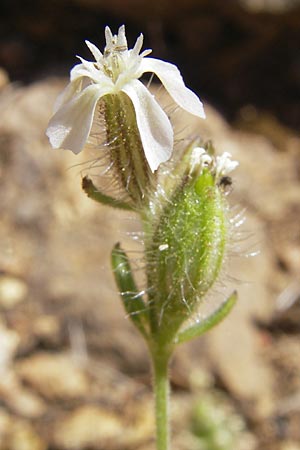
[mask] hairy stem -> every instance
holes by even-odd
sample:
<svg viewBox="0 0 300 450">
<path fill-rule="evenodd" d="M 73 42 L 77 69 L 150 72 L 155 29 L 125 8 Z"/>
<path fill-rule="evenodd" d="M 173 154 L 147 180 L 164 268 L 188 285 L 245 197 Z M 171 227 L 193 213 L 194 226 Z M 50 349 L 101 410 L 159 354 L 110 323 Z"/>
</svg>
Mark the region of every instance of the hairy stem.
<svg viewBox="0 0 300 450">
<path fill-rule="evenodd" d="M 170 355 L 169 353 L 161 352 L 152 353 L 153 361 L 153 382 L 155 398 L 156 435 L 156 442 L 157 450 L 169 450 L 169 393 L 170 389 L 169 384 L 168 370 Z"/>
</svg>

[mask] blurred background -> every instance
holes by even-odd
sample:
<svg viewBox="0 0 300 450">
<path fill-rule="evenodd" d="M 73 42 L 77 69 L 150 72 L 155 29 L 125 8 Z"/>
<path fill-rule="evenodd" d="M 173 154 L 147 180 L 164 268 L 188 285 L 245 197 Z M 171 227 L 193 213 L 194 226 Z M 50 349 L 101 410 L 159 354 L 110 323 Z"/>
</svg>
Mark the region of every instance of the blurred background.
<svg viewBox="0 0 300 450">
<path fill-rule="evenodd" d="M 89 160 L 96 157 L 84 151 L 80 156 L 51 149 L 45 135 L 55 98 L 68 81 L 69 70 L 77 63 L 75 55 L 91 58 L 83 40 L 88 39 L 102 49 L 104 45 L 104 26 L 109 25 L 114 33 L 124 22 L 130 48 L 140 33 L 144 34 L 144 48 L 153 48 L 153 56 L 177 64 L 185 81 L 204 101 L 208 120 L 199 121 L 188 115 L 175 113 L 173 119 L 176 129 L 214 141 L 218 152 L 229 151 L 241 164 L 234 177 L 233 191 L 229 197 L 233 216 L 247 219 L 242 227 L 233 231 L 228 257 L 220 283 L 208 300 L 213 303 L 237 287 L 240 300 L 230 317 L 206 336 L 178 349 L 172 364 L 173 450 L 300 450 L 300 427 L 300 158 L 300 0 L 109 0 L 75 0 L 33 1 L 1 0 L 0 7 L 0 424 L 0 450 L 147 450 L 154 449 L 150 369 L 145 346 L 125 316 L 110 271 L 109 262 L 111 247 L 120 240 L 129 251 L 138 248 L 127 233 L 140 230 L 137 218 L 93 203 L 81 190 L 82 169 L 89 173 Z"/>
</svg>

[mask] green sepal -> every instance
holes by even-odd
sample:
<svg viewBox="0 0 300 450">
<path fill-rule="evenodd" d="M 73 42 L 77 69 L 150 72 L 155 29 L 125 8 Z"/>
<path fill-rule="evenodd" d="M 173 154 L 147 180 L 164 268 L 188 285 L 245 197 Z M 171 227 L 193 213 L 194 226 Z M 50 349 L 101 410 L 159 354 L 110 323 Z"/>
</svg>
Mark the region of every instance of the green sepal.
<svg viewBox="0 0 300 450">
<path fill-rule="evenodd" d="M 146 330 L 148 325 L 148 310 L 142 298 L 142 293 L 138 290 L 132 275 L 131 267 L 127 255 L 121 248 L 119 242 L 113 248 L 111 256 L 112 267 L 116 283 L 118 287 L 126 312 L 134 324 L 146 338 L 148 334 Z"/>
<path fill-rule="evenodd" d="M 117 208 L 127 210 L 133 210 L 132 206 L 125 202 L 123 202 L 119 200 L 117 200 L 112 197 L 102 193 L 98 188 L 96 188 L 91 179 L 86 176 L 82 179 L 82 188 L 89 198 L 90 198 L 100 203 L 111 206 Z"/>
<path fill-rule="evenodd" d="M 208 331 L 219 323 L 229 314 L 233 307 L 236 303 L 237 299 L 237 293 L 238 292 L 234 291 L 227 300 L 225 300 L 215 312 L 205 319 L 178 333 L 175 339 L 175 344 L 180 344 L 188 341 L 203 334 Z"/>
</svg>

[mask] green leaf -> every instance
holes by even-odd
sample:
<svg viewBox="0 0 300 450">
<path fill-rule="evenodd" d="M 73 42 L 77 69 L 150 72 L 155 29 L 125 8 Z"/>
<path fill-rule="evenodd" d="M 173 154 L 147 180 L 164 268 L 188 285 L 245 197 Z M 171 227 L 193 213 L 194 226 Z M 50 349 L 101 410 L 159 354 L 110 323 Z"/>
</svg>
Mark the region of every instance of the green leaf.
<svg viewBox="0 0 300 450">
<path fill-rule="evenodd" d="M 222 303 L 218 309 L 208 317 L 202 321 L 197 323 L 186 329 L 178 333 L 175 339 L 175 344 L 180 344 L 188 341 L 203 334 L 208 331 L 223 320 L 230 312 L 235 304 L 237 300 L 237 293 L 235 290 L 228 299 Z"/>
<path fill-rule="evenodd" d="M 82 180 L 82 188 L 89 198 L 90 198 L 100 203 L 111 206 L 116 208 L 128 210 L 133 210 L 133 208 L 128 204 L 119 200 L 117 200 L 112 197 L 102 193 L 98 188 L 96 188 L 91 179 L 89 179 L 86 175 Z"/>
<path fill-rule="evenodd" d="M 146 329 L 148 325 L 148 310 L 142 298 L 142 293 L 138 291 L 132 275 L 131 268 L 127 255 L 120 247 L 118 242 L 113 249 L 111 257 L 113 271 L 116 283 L 118 287 L 126 311 L 134 324 L 141 332 L 147 338 L 147 333 Z"/>
</svg>

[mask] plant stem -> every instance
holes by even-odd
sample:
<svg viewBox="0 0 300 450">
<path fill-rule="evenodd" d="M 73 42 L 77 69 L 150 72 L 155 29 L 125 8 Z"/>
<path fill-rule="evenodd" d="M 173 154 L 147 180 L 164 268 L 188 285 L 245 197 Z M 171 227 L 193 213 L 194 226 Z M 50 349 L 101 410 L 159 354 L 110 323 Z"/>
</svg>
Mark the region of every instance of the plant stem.
<svg viewBox="0 0 300 450">
<path fill-rule="evenodd" d="M 168 450 L 169 446 L 169 380 L 168 376 L 169 354 L 156 352 L 156 354 L 152 353 L 153 363 L 153 374 L 154 378 L 153 383 L 154 387 L 155 403 L 156 429 L 156 442 L 157 450 Z"/>
</svg>

